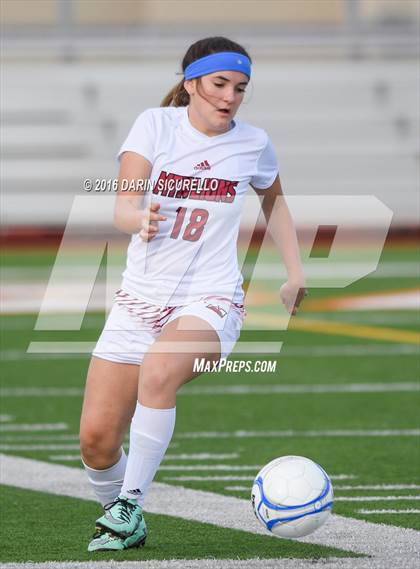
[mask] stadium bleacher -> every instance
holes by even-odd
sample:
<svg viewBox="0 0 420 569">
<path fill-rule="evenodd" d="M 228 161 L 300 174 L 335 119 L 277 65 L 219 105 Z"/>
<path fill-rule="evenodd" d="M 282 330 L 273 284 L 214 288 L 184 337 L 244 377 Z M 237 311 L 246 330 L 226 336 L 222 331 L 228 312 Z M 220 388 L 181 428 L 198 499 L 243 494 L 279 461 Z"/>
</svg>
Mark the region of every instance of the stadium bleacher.
<svg viewBox="0 0 420 569">
<path fill-rule="evenodd" d="M 374 194 L 394 211 L 393 225 L 413 224 L 416 220 L 419 172 L 419 93 L 416 61 L 395 62 L 309 61 L 287 63 L 256 58 L 252 88 L 237 118 L 267 129 L 276 147 L 284 189 L 289 195 L 322 194 Z M 34 67 L 8 64 L 4 72 L 1 145 L 4 216 L 7 225 L 65 225 L 73 195 L 83 193 L 82 182 L 84 178 L 113 178 L 117 173 L 115 155 L 136 116 L 148 107 L 159 106 L 162 97 L 177 80 L 178 61 L 169 57 L 166 61 L 100 65 L 77 63 L 70 65 L 47 63 Z"/>
<path fill-rule="evenodd" d="M 187 47 L 198 38 L 217 33 L 232 37 L 249 49 L 254 61 L 252 84 L 237 117 L 267 130 L 276 147 L 284 191 L 290 195 L 375 195 L 394 211 L 392 227 L 418 226 L 419 162 L 419 102 L 418 61 L 420 4 L 411 0 L 298 0 L 264 0 L 241 3 L 241 10 L 220 0 L 196 3 L 189 0 L 121 0 L 117 3 L 100 0 L 2 0 L 3 38 L 1 60 L 1 171 L 3 222 L 7 227 L 64 227 L 74 196 L 83 194 L 83 178 L 114 178 L 117 174 L 115 155 L 137 115 L 148 107 L 158 106 L 164 95 L 179 80 L 180 60 Z"/>
</svg>

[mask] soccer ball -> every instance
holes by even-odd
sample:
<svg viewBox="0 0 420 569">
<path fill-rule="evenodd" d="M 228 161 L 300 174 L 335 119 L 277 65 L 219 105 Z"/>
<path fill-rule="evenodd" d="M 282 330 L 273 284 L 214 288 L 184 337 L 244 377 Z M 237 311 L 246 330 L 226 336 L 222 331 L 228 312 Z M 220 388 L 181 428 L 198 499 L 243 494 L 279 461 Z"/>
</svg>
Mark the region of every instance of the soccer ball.
<svg viewBox="0 0 420 569">
<path fill-rule="evenodd" d="M 330 513 L 333 505 L 333 490 L 330 478 L 320 466 L 308 458 L 297 456 L 283 456 L 275 459 L 262 468 L 254 480 L 251 497 L 254 511 L 257 518 L 267 530 L 283 538 L 293 538 L 302 537 L 311 533 L 323 525 Z"/>
</svg>

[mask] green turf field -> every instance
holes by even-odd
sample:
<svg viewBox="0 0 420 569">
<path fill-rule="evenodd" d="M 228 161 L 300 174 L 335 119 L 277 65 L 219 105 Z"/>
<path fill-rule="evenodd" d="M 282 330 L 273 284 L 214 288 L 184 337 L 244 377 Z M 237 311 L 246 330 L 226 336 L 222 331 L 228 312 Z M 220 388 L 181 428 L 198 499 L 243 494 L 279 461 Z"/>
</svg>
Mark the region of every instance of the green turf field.
<svg viewBox="0 0 420 569">
<path fill-rule="evenodd" d="M 392 266 L 394 270 L 379 277 L 370 275 L 345 288 L 311 288 L 307 309 L 303 306 L 287 330 L 278 330 L 269 318 L 277 314 L 272 298 L 279 283 L 269 280 L 257 284 L 269 300 L 268 304 L 247 307 L 251 322 L 242 332 L 241 341 L 284 342 L 280 355 L 241 354 L 232 358 L 252 360 L 266 359 L 277 362 L 276 373 L 208 373 L 183 388 L 178 397 L 176 431 L 168 454 L 156 477 L 157 482 L 248 499 L 253 478 L 260 467 L 277 456 L 290 454 L 307 456 L 320 463 L 332 477 L 335 491 L 334 512 L 343 516 L 399 527 L 420 529 L 420 465 L 419 442 L 420 416 L 418 314 L 414 309 L 384 310 L 313 310 L 309 301 L 368 293 L 412 290 L 419 285 L 414 268 L 419 256 L 414 248 L 389 248 L 383 252 L 378 270 Z M 48 355 L 26 354 L 29 342 L 95 342 L 105 319 L 102 313 L 88 313 L 80 331 L 34 331 L 36 314 L 7 314 L 2 321 L 2 366 L 0 424 L 0 453 L 79 468 L 78 427 L 84 381 L 89 359 L 87 354 Z M 2 509 L 10 514 L 4 527 L 0 561 L 89 560 L 86 548 L 99 508 L 94 502 L 38 492 L 33 492 L 8 485 L 2 487 Z M 339 548 L 282 540 L 164 515 L 149 514 L 151 535 L 145 550 L 124 552 L 119 559 L 197 559 L 213 557 L 223 559 L 349 557 Z M 54 259 L 54 251 L 15 251 L 2 257 L 4 282 L 22 278 L 29 288 L 32 281 L 46 281 Z M 322 322 L 321 328 L 310 329 L 310 322 Z M 389 330 L 388 339 L 379 339 L 383 329 Z M 263 319 L 267 314 L 267 327 L 254 323 Z M 27 517 L 22 524 L 22 503 Z M 340 328 L 328 328 L 330 323 L 339 324 Z"/>
</svg>

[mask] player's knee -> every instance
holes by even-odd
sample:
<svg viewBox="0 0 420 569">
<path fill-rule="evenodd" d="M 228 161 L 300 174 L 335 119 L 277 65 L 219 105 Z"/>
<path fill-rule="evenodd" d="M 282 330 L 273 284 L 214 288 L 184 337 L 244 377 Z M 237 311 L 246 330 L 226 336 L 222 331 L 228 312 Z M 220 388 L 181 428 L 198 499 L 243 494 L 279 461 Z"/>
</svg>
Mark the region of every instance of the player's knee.
<svg viewBox="0 0 420 569">
<path fill-rule="evenodd" d="M 141 390 L 146 394 L 160 394 L 172 391 L 176 391 L 175 381 L 169 367 L 164 364 L 163 365 L 155 366 L 148 368 L 142 370 L 141 385 Z"/>
<path fill-rule="evenodd" d="M 86 427 L 80 429 L 80 447 L 82 458 L 87 465 L 93 468 L 106 468 L 115 461 L 115 457 L 118 455 L 121 444 L 110 432 L 110 430 L 97 429 L 96 427 Z"/>
</svg>

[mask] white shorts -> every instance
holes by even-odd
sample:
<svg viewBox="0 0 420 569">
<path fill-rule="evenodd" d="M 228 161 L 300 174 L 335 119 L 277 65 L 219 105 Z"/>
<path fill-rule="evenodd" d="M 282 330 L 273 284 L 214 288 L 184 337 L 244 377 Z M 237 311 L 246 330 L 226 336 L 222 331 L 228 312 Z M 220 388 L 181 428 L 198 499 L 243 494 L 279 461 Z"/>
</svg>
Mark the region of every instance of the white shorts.
<svg viewBox="0 0 420 569">
<path fill-rule="evenodd" d="M 136 298 L 125 291 L 121 290 L 116 292 L 114 304 L 110 312 L 101 335 L 92 353 L 96 357 L 120 363 L 140 365 L 146 352 L 159 336 L 166 325 L 181 316 L 188 315 L 196 316 L 206 321 L 218 333 L 221 349 L 221 358 L 227 357 L 232 351 L 235 344 L 239 337 L 241 328 L 246 312 L 243 305 L 232 303 L 224 297 L 208 296 L 187 305 L 161 307 Z"/>
</svg>

